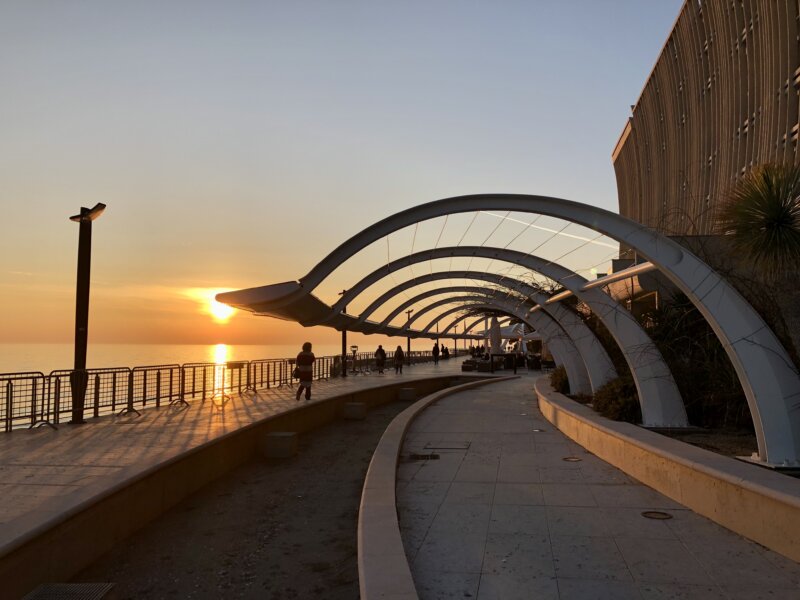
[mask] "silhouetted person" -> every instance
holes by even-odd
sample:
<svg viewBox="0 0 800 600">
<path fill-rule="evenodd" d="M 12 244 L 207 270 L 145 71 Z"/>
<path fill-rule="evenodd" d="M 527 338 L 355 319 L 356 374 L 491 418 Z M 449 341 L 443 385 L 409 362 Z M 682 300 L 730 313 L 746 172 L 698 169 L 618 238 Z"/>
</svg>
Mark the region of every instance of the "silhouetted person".
<svg viewBox="0 0 800 600">
<path fill-rule="evenodd" d="M 395 368 L 395 374 L 402 374 L 403 364 L 405 360 L 405 356 L 401 346 L 399 344 L 394 353 L 393 359 Z"/>
<path fill-rule="evenodd" d="M 296 365 L 299 381 L 299 386 L 296 393 L 296 401 L 299 401 L 304 388 L 306 401 L 311 400 L 311 389 L 313 377 L 313 365 L 315 361 L 315 356 L 311 351 L 313 345 L 309 342 L 305 342 L 302 347 L 302 351 L 297 356 L 296 361 Z"/>
<path fill-rule="evenodd" d="M 432 353 L 435 366 L 436 365 L 438 365 L 439 355 L 440 354 L 439 349 L 438 342 L 433 345 Z"/>
<path fill-rule="evenodd" d="M 442 358 L 446 360 L 447 359 L 449 359 L 450 354 L 447 346 L 443 346 L 442 354 Z"/>
<path fill-rule="evenodd" d="M 382 346 L 383 345 L 379 345 L 375 353 L 376 362 L 376 366 L 379 374 L 384 374 L 384 369 L 386 357 L 386 353 Z"/>
</svg>

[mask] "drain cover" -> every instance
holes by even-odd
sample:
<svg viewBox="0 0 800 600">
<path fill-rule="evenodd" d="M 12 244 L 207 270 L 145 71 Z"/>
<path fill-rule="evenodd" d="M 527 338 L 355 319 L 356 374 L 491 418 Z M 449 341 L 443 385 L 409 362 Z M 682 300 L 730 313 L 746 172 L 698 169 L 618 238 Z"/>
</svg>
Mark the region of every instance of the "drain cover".
<svg viewBox="0 0 800 600">
<path fill-rule="evenodd" d="M 645 518 L 659 520 L 666 520 L 674 518 L 671 514 L 665 512 L 659 511 L 645 511 L 640 514 Z"/>
<path fill-rule="evenodd" d="M 578 457 L 573 456 L 570 456 L 562 458 L 563 461 L 570 462 L 578 462 L 582 461 L 582 459 Z"/>
<path fill-rule="evenodd" d="M 409 462 L 410 461 L 438 460 L 440 458 L 439 455 L 434 453 L 424 454 L 411 453 L 408 457 Z"/>
</svg>

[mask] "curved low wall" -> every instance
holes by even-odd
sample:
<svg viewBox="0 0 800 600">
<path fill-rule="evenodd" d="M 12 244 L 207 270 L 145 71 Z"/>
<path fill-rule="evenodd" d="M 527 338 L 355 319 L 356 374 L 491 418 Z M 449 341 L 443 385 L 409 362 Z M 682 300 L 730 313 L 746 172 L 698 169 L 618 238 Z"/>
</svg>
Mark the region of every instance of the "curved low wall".
<svg viewBox="0 0 800 600">
<path fill-rule="evenodd" d="M 462 391 L 483 385 L 517 378 L 518 376 L 492 377 L 492 378 L 451 387 L 423 398 L 398 415 L 387 428 L 377 446 L 370 463 L 363 488 L 358 523 L 358 565 L 361 600 L 394 599 L 414 600 L 418 597 L 403 545 L 397 516 L 396 499 L 396 468 L 406 431 L 414 419 L 429 406 L 444 397 Z"/>
<path fill-rule="evenodd" d="M 3 583 L 0 598 L 20 598 L 40 583 L 66 581 L 136 531 L 203 486 L 250 459 L 256 454 L 259 442 L 266 433 L 273 431 L 308 432 L 340 417 L 345 403 L 355 401 L 362 402 L 371 407 L 397 400 L 400 388 L 415 388 L 418 396 L 429 394 L 457 382 L 476 378 L 468 375 L 448 375 L 400 382 L 386 386 L 350 392 L 293 408 L 204 443 L 181 454 L 150 466 L 128 470 L 121 482 L 114 485 L 98 483 L 83 496 L 83 500 L 67 506 L 60 497 L 53 500 L 60 512 L 57 517 L 43 517 L 44 512 L 34 511 L 3 525 L 0 540 L 0 579 Z"/>
<path fill-rule="evenodd" d="M 546 378 L 539 378 L 535 385 L 541 412 L 554 426 L 595 455 L 670 498 L 729 529 L 759 543 L 796 561 L 800 561 L 800 481 L 755 465 L 750 465 L 655 433 L 634 425 L 610 420 L 554 391 Z"/>
</svg>

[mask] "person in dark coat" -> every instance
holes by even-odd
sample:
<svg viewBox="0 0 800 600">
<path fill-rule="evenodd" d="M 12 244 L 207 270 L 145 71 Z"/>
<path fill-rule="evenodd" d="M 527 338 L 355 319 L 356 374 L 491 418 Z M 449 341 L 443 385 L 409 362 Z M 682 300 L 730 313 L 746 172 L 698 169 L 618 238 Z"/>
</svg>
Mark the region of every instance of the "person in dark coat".
<svg viewBox="0 0 800 600">
<path fill-rule="evenodd" d="M 313 367 L 315 360 L 315 356 L 312 351 L 312 345 L 309 341 L 302 345 L 302 351 L 296 356 L 296 365 L 299 381 L 299 386 L 296 393 L 296 401 L 299 401 L 303 390 L 305 390 L 305 398 L 308 402 L 311 398 L 311 389 L 313 377 Z"/>
<path fill-rule="evenodd" d="M 438 364 L 439 356 L 440 352 L 438 342 L 433 345 L 432 353 L 435 366 L 436 365 Z"/>
<path fill-rule="evenodd" d="M 376 365 L 379 374 L 384 374 L 384 369 L 386 357 L 386 353 L 382 346 L 383 345 L 379 345 L 375 353 Z"/>
<path fill-rule="evenodd" d="M 398 345 L 393 357 L 393 360 L 396 374 L 402 374 L 403 364 L 405 360 L 405 356 L 401 346 Z"/>
</svg>

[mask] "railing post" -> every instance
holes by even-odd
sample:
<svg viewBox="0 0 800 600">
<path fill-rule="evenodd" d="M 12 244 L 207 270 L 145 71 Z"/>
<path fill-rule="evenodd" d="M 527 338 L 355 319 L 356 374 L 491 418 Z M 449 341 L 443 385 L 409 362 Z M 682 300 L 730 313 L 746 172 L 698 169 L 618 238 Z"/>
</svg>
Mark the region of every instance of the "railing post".
<svg viewBox="0 0 800 600">
<path fill-rule="evenodd" d="M 96 373 L 94 381 L 94 401 L 93 414 L 94 418 L 99 418 L 99 408 L 100 386 L 100 375 Z"/>
<path fill-rule="evenodd" d="M 134 370 L 128 370 L 127 400 L 127 404 L 125 408 L 120 412 L 120 416 L 129 413 L 133 412 L 140 416 L 139 411 L 134 408 Z"/>
<path fill-rule="evenodd" d="M 7 432 L 11 431 L 11 426 L 13 414 L 13 383 L 9 380 L 6 386 L 6 414 L 5 431 Z"/>
<path fill-rule="evenodd" d="M 116 386 L 117 388 L 116 382 L 117 374 L 115 371 L 112 375 L 112 402 L 111 407 L 112 413 L 116 413 Z"/>
<path fill-rule="evenodd" d="M 34 426 L 36 422 L 36 407 L 37 393 L 36 378 L 34 377 L 31 384 L 31 423 L 30 427 Z"/>
<path fill-rule="evenodd" d="M 174 375 L 174 367 L 170 367 L 169 374 L 169 403 L 171 403 L 173 399 Z"/>
<path fill-rule="evenodd" d="M 54 420 L 55 424 L 58 424 L 60 419 L 60 393 L 61 383 L 60 378 L 56 375 L 55 382 L 54 409 Z"/>
</svg>

